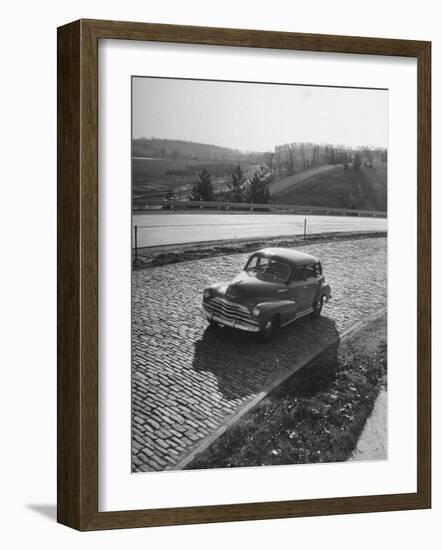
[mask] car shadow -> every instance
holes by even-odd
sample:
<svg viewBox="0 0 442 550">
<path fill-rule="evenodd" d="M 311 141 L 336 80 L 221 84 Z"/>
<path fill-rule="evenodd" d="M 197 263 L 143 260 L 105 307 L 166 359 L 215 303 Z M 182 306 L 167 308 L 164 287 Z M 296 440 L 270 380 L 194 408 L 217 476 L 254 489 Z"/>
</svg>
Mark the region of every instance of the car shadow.
<svg viewBox="0 0 442 550">
<path fill-rule="evenodd" d="M 226 328 L 216 328 L 208 327 L 204 332 L 201 339 L 195 343 L 193 362 L 193 369 L 198 372 L 210 372 L 216 377 L 218 389 L 227 400 L 242 400 L 261 391 L 280 375 L 287 372 L 293 372 L 302 367 L 315 351 L 320 351 L 334 343 L 334 352 L 330 347 L 330 353 L 335 354 L 339 344 L 339 334 L 334 321 L 324 316 L 315 319 L 305 317 L 280 330 L 271 340 L 265 343 L 260 342 L 257 335 Z"/>
</svg>

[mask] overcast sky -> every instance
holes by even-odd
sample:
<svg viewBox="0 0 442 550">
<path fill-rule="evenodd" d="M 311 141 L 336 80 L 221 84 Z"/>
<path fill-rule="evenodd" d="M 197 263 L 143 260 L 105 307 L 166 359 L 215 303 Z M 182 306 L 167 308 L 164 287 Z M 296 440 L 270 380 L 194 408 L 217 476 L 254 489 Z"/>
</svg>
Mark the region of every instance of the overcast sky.
<svg viewBox="0 0 442 550">
<path fill-rule="evenodd" d="M 313 142 L 357 146 L 361 145 L 387 147 L 388 137 L 388 92 L 384 90 L 375 90 L 343 88 L 188 80 L 135 77 L 133 81 L 133 137 L 180 139 L 223 146 L 248 151 L 272 151 L 276 145 L 292 142 Z"/>
</svg>

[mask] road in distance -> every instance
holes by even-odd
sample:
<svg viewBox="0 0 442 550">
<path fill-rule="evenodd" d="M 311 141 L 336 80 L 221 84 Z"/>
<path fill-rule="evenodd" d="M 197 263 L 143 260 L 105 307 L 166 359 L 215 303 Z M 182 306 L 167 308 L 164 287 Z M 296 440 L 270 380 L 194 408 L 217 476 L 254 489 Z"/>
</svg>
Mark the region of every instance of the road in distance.
<svg viewBox="0 0 442 550">
<path fill-rule="evenodd" d="M 166 245 L 208 241 L 227 240 L 295 235 L 303 234 L 305 217 L 307 219 L 307 234 L 341 231 L 354 231 L 387 230 L 387 218 L 312 215 L 308 216 L 292 214 L 267 214 L 229 213 L 225 214 L 203 213 L 181 213 L 152 213 L 134 214 L 132 218 L 132 225 L 138 227 L 137 236 L 138 247 L 162 246 Z"/>
</svg>

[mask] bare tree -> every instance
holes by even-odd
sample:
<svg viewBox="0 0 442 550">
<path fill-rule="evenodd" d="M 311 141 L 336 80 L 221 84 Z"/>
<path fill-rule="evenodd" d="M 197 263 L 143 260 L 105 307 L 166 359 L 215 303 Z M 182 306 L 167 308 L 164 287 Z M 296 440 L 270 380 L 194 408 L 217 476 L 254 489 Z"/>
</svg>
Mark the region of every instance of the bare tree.
<svg viewBox="0 0 442 550">
<path fill-rule="evenodd" d="M 265 154 L 265 160 L 271 172 L 273 173 L 273 165 L 275 157 L 275 153 L 273 152 L 268 152 L 266 153 Z"/>
<path fill-rule="evenodd" d="M 313 147 L 312 156 L 312 166 L 316 166 L 318 163 L 319 152 L 320 150 L 318 145 L 314 145 Z"/>
<path fill-rule="evenodd" d="M 242 201 L 243 197 L 243 185 L 245 180 L 244 172 L 239 163 L 231 173 L 231 180 L 228 184 L 230 195 L 232 202 L 236 202 L 238 203 Z"/>
<path fill-rule="evenodd" d="M 285 160 L 285 164 L 288 174 L 289 175 L 293 175 L 295 172 L 295 157 L 294 150 L 289 147 L 287 151 L 287 155 Z"/>
<path fill-rule="evenodd" d="M 304 143 L 301 143 L 300 149 L 302 168 L 303 166 L 303 170 L 306 170 L 306 156 L 305 147 Z"/>
<path fill-rule="evenodd" d="M 282 178 L 283 166 L 283 159 L 280 151 L 275 155 L 274 162 L 274 163 L 276 167 L 278 175 L 279 180 L 280 179 Z"/>
<path fill-rule="evenodd" d="M 362 162 L 361 161 L 361 157 L 360 153 L 355 153 L 353 160 L 353 170 L 356 172 L 360 171 Z"/>
<path fill-rule="evenodd" d="M 373 152 L 370 149 L 366 148 L 368 149 L 364 149 L 365 163 L 364 161 L 365 166 L 369 168 L 373 168 L 373 164 L 374 158 Z"/>
</svg>

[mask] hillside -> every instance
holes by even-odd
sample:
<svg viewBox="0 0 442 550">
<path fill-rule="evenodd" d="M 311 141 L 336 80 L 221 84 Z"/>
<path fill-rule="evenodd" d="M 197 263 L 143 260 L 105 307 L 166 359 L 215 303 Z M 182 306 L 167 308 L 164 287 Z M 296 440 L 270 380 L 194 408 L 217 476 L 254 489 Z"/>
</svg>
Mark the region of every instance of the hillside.
<svg viewBox="0 0 442 550">
<path fill-rule="evenodd" d="M 132 158 L 132 190 L 134 199 L 143 196 L 152 199 L 163 199 L 168 196 L 180 199 L 186 199 L 202 169 L 206 168 L 212 176 L 212 183 L 216 191 L 225 189 L 223 182 L 230 174 L 234 167 L 234 163 L 227 161 L 216 161 L 191 159 L 155 158 Z"/>
<path fill-rule="evenodd" d="M 235 160 L 240 158 L 244 155 L 241 151 L 233 149 L 221 147 L 214 145 L 180 140 L 151 138 L 151 139 L 140 138 L 133 140 L 133 157 L 174 158 L 176 159 L 181 158 L 207 160 Z"/>
<path fill-rule="evenodd" d="M 280 203 L 314 206 L 325 206 L 339 208 L 386 211 L 387 207 L 387 164 L 376 164 L 373 168 L 361 167 L 360 171 L 354 171 L 351 167 L 345 171 L 342 165 L 335 166 L 326 171 L 316 174 L 293 186 L 273 196 L 273 202 Z"/>
<path fill-rule="evenodd" d="M 254 167 L 258 170 L 261 165 L 265 164 L 266 153 L 243 152 L 235 149 L 226 148 L 213 145 L 172 139 L 141 138 L 132 140 L 132 188 L 134 200 L 144 196 L 155 200 L 167 198 L 186 199 L 202 169 L 206 168 L 212 176 L 212 182 L 215 192 L 227 191 L 227 183 L 236 164 L 240 163 L 246 172 Z"/>
<path fill-rule="evenodd" d="M 336 167 L 327 163 L 326 165 L 316 166 L 312 168 L 300 171 L 290 176 L 284 177 L 280 179 L 275 179 L 270 186 L 270 192 L 272 196 L 276 197 L 286 192 L 291 191 L 296 187 L 312 179 L 312 177 L 318 175 L 319 173 L 331 171 Z"/>
</svg>

